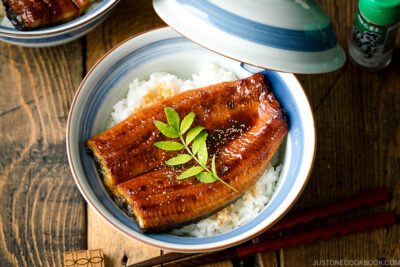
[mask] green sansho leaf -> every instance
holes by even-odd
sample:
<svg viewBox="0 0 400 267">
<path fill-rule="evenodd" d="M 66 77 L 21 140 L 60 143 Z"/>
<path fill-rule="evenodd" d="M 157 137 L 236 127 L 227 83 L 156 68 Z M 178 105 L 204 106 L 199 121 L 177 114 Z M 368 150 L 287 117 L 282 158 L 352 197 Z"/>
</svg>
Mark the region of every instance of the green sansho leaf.
<svg viewBox="0 0 400 267">
<path fill-rule="evenodd" d="M 218 180 L 222 183 L 236 192 L 238 191 L 219 177 L 218 176 L 216 168 L 216 155 L 212 155 L 211 170 L 207 167 L 208 157 L 209 157 L 207 147 L 206 141 L 208 134 L 202 131 L 206 128 L 205 127 L 199 126 L 192 129 L 186 134 L 186 143 L 182 136 L 191 128 L 195 117 L 195 113 L 191 112 L 180 122 L 179 114 L 172 107 L 166 107 L 165 110 L 168 124 L 155 120 L 154 123 L 158 130 L 167 137 L 172 138 L 180 138 L 180 142 L 172 141 L 165 141 L 155 142 L 154 146 L 164 150 L 171 151 L 186 149 L 189 154 L 181 154 L 166 161 L 165 164 L 172 166 L 184 164 L 194 159 L 199 165 L 196 164 L 185 171 L 175 179 L 181 180 L 194 176 L 201 182 L 206 183 L 212 183 Z M 192 142 L 191 152 L 189 146 Z"/>
<path fill-rule="evenodd" d="M 187 154 L 181 154 L 177 156 L 170 159 L 165 162 L 166 164 L 171 166 L 180 165 L 186 163 L 192 159 L 192 156 L 191 156 Z"/>
<path fill-rule="evenodd" d="M 217 179 L 212 173 L 208 172 L 202 172 L 198 174 L 197 173 L 196 177 L 200 182 L 207 183 L 212 183 L 216 181 Z"/>
<path fill-rule="evenodd" d="M 155 120 L 154 123 L 158 130 L 164 135 L 170 138 L 177 138 L 179 137 L 179 133 L 173 128 L 162 122 Z"/>
<path fill-rule="evenodd" d="M 213 174 L 217 176 L 217 174 L 215 162 L 215 153 L 212 158 L 212 166 L 211 166 Z"/>
<path fill-rule="evenodd" d="M 159 142 L 155 142 L 154 145 L 155 146 L 159 148 L 164 150 L 171 151 L 180 150 L 184 148 L 184 145 L 180 143 L 172 141 L 161 141 Z"/>
<path fill-rule="evenodd" d="M 192 153 L 195 155 L 198 151 L 201 143 L 205 141 L 208 135 L 206 132 L 203 132 L 199 134 L 194 140 L 192 146 Z"/>
<path fill-rule="evenodd" d="M 198 157 L 199 160 L 202 165 L 205 166 L 207 164 L 208 158 L 208 153 L 206 144 L 206 140 L 205 140 L 201 142 L 199 146 Z"/>
<path fill-rule="evenodd" d="M 179 180 L 188 178 L 194 176 L 198 174 L 204 170 L 201 166 L 195 166 L 193 167 L 192 167 L 187 170 L 176 178 L 177 179 Z"/>
<path fill-rule="evenodd" d="M 179 132 L 179 128 L 180 120 L 178 113 L 172 108 L 171 107 L 167 107 L 163 110 L 165 110 L 166 115 L 169 126 L 170 126 L 178 132 Z"/>
<path fill-rule="evenodd" d="M 194 139 L 196 138 L 201 131 L 205 129 L 205 127 L 199 126 L 197 127 L 196 127 L 192 129 L 187 133 L 186 138 L 186 145 L 189 145 L 193 140 Z"/>
<path fill-rule="evenodd" d="M 184 134 L 191 126 L 193 122 L 195 117 L 195 113 L 193 111 L 183 118 L 180 128 L 181 134 Z"/>
</svg>

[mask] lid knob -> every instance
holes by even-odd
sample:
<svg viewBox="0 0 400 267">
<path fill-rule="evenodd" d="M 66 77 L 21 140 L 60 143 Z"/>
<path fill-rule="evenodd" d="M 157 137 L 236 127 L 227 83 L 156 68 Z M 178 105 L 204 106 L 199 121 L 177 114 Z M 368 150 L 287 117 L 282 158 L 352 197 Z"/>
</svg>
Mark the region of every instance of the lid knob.
<svg viewBox="0 0 400 267">
<path fill-rule="evenodd" d="M 376 24 L 381 25 L 388 25 L 396 23 L 400 20 L 400 0 L 359 0 L 359 8 L 364 17 L 369 21 Z"/>
</svg>

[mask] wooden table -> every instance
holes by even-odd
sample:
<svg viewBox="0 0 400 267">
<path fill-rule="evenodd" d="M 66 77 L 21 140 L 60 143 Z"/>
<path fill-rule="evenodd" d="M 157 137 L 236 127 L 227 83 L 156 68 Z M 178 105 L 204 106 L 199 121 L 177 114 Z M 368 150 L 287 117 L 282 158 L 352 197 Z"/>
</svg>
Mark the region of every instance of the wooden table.
<svg viewBox="0 0 400 267">
<path fill-rule="evenodd" d="M 75 185 L 68 165 L 65 148 L 65 129 L 69 107 L 75 91 L 88 70 L 106 51 L 132 35 L 164 24 L 154 12 L 150 0 L 123 0 L 103 24 L 85 37 L 66 45 L 51 48 L 31 49 L 0 43 L 0 86 L 2 96 L 0 102 L 1 143 L 0 192 L 0 266 L 62 266 L 63 252 L 74 250 L 103 248 L 107 266 L 123 266 L 160 254 L 160 250 L 146 246 L 125 237 L 105 223 L 84 201 Z M 317 152 L 314 168 L 307 187 L 291 212 L 298 212 L 349 197 L 368 190 L 384 186 L 394 193 L 390 203 L 370 209 L 364 209 L 324 222 L 333 223 L 356 218 L 379 211 L 391 209 L 400 215 L 400 52 L 398 39 L 395 56 L 391 65 L 380 72 L 368 73 L 357 70 L 349 60 L 343 68 L 332 73 L 317 75 L 298 75 L 311 102 L 317 124 Z M 400 224 L 396 226 L 264 254 L 246 260 L 244 266 L 311 266 L 318 260 L 336 260 L 345 259 L 366 260 L 387 259 L 400 261 Z M 320 1 L 320 3 L 332 19 L 341 44 L 347 48 L 357 1 L 333 0 Z M 238 266 L 238 262 L 223 262 L 212 266 Z"/>
</svg>

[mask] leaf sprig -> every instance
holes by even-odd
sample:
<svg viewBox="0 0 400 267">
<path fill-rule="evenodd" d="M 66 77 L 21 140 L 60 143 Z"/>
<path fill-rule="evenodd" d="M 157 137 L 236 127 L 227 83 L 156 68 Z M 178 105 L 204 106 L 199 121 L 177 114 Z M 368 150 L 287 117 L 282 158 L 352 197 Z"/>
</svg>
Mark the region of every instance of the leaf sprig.
<svg viewBox="0 0 400 267">
<path fill-rule="evenodd" d="M 192 160 L 196 161 L 197 165 L 191 167 L 177 177 L 178 180 L 185 179 L 195 176 L 200 182 L 207 183 L 212 183 L 218 180 L 219 181 L 236 192 L 238 191 L 219 177 L 216 170 L 215 161 L 215 155 L 212 156 L 211 166 L 211 170 L 206 166 L 209 158 L 206 141 L 208 134 L 204 131 L 205 127 L 200 126 L 190 129 L 195 117 L 195 113 L 191 112 L 180 121 L 179 114 L 172 108 L 166 106 L 165 111 L 168 124 L 155 120 L 154 123 L 160 132 L 167 137 L 174 139 L 179 138 L 181 142 L 173 141 L 165 141 L 155 142 L 154 145 L 162 150 L 171 151 L 175 151 L 185 149 L 187 153 L 180 154 L 166 161 L 165 164 L 173 166 L 184 164 Z M 186 138 L 182 137 L 187 131 Z"/>
</svg>

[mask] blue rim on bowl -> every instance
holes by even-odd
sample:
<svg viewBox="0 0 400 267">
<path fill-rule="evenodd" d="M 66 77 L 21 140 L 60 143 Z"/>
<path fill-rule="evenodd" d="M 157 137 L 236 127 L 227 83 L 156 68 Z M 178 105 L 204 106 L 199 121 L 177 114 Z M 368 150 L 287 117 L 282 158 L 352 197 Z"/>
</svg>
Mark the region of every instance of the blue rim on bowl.
<svg viewBox="0 0 400 267">
<path fill-rule="evenodd" d="M 110 114 L 113 104 L 127 92 L 122 88 L 127 87 L 127 81 L 133 79 L 132 75 L 145 77 L 151 69 L 155 68 L 153 72 L 163 70 L 161 66 L 179 68 L 180 62 L 184 65 L 191 61 L 196 62 L 205 57 L 210 57 L 219 63 L 228 65 L 240 74 L 250 76 L 253 71 L 261 71 L 215 54 L 191 42 L 178 34 L 170 28 L 166 27 L 139 34 L 128 39 L 115 47 L 100 59 L 91 69 L 79 87 L 72 103 L 68 119 L 66 136 L 68 158 L 73 176 L 79 189 L 86 200 L 109 224 L 128 236 L 149 245 L 168 250 L 186 252 L 198 252 L 216 250 L 226 248 L 253 238 L 270 227 L 282 217 L 294 203 L 304 188 L 310 174 L 314 160 L 315 148 L 315 127 L 311 109 L 306 96 L 299 82 L 292 74 L 282 73 L 267 70 L 262 72 L 270 79 L 275 95 L 280 101 L 288 116 L 290 128 L 286 143 L 286 149 L 281 179 L 271 200 L 264 210 L 249 222 L 231 231 L 211 237 L 203 238 L 179 237 L 166 234 L 144 234 L 140 232 L 138 226 L 116 206 L 105 190 L 101 180 L 98 176 L 92 160 L 87 154 L 83 143 L 90 137 L 102 131 L 106 124 L 103 114 Z M 170 63 L 175 57 L 174 64 Z"/>
<path fill-rule="evenodd" d="M 292 73 L 321 73 L 328 72 L 338 69 L 345 63 L 346 57 L 344 51 L 338 42 L 334 28 L 329 18 L 321 8 L 313 0 L 303 1 L 284 1 L 280 0 L 250 1 L 245 4 L 240 0 L 153 0 L 153 5 L 158 15 L 171 27 L 190 40 L 215 52 L 242 62 L 268 69 Z"/>
<path fill-rule="evenodd" d="M 46 28 L 36 29 L 29 31 L 21 31 L 14 28 L 5 27 L 0 25 L 0 35 L 12 36 L 17 37 L 34 37 L 52 34 L 62 33 L 64 31 L 73 29 L 93 20 L 97 17 L 103 14 L 116 5 L 120 0 L 103 0 L 96 8 L 89 12 L 69 22 L 63 24 L 52 26 Z"/>
<path fill-rule="evenodd" d="M 13 44 L 25 46 L 36 47 L 50 46 L 62 44 L 76 39 L 82 36 L 91 30 L 104 20 L 114 7 L 118 4 L 119 0 L 101 0 L 96 7 L 79 17 L 73 20 L 60 25 L 50 26 L 45 28 L 35 29 L 28 31 L 21 31 L 14 28 L 6 27 L 0 25 L 0 40 Z"/>
</svg>

